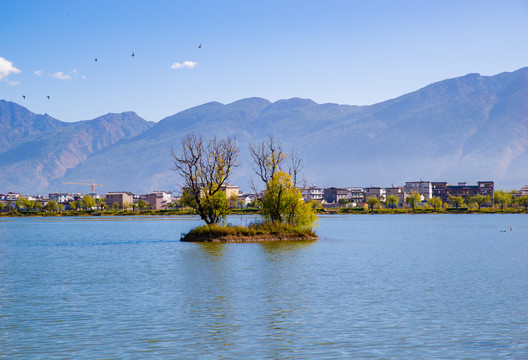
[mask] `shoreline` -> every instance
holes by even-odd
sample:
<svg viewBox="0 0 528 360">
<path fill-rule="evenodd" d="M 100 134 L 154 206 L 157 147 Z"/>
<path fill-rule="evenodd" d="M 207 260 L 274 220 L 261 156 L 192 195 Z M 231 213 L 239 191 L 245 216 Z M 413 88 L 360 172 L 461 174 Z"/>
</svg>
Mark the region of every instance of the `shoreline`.
<svg viewBox="0 0 528 360">
<path fill-rule="evenodd" d="M 451 214 L 455 215 L 472 214 L 528 214 L 528 209 L 510 209 L 501 210 L 475 210 L 471 209 L 467 210 L 446 210 L 442 211 L 424 210 L 395 210 L 385 209 L 364 211 L 362 210 L 317 212 L 316 216 L 323 215 L 331 216 L 336 215 L 409 215 L 428 214 L 432 215 Z M 88 212 L 79 212 L 45 213 L 0 213 L 0 218 L 12 218 L 35 217 L 49 218 L 70 217 L 81 217 L 85 216 L 92 217 L 111 217 L 134 216 L 195 216 L 195 213 L 187 211 L 160 211 L 138 212 L 120 212 L 116 213 Z M 231 216 L 257 216 L 259 212 L 240 212 L 227 214 Z"/>
</svg>

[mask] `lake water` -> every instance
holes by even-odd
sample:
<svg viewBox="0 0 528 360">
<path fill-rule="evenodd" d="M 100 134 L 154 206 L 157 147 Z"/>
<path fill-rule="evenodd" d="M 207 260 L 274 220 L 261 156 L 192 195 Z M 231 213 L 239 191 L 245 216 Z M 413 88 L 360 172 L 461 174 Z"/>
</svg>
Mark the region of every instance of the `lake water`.
<svg viewBox="0 0 528 360">
<path fill-rule="evenodd" d="M 524 215 L 495 215 L 358 215 L 321 217 L 318 232 L 321 239 L 308 243 L 224 244 L 179 243 L 180 234 L 201 223 L 195 217 L 49 218 L 0 218 L 0 359 L 102 358 L 111 359 L 349 359 L 353 358 L 430 359 L 528 359 L 528 217 Z M 247 222 L 249 218 L 231 217 L 230 222 Z"/>
</svg>

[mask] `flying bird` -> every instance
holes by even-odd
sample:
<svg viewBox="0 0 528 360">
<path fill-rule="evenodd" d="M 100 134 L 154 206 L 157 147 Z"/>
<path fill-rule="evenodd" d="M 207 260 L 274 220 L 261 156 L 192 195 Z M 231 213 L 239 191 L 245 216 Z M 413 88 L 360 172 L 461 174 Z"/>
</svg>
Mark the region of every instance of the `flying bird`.
<svg viewBox="0 0 528 360">
<path fill-rule="evenodd" d="M 23 99 L 25 99 L 27 97 L 24 95 L 22 95 Z"/>
<path fill-rule="evenodd" d="M 96 63 L 98 60 L 97 58 L 94 59 Z"/>
<path fill-rule="evenodd" d="M 50 96 L 48 94 L 47 99 L 50 99 Z"/>
<path fill-rule="evenodd" d="M 131 55 L 132 57 L 132 59 L 135 55 L 133 51 Z"/>
<path fill-rule="evenodd" d="M 200 43 L 198 47 L 198 48 L 202 48 L 202 44 Z"/>
</svg>

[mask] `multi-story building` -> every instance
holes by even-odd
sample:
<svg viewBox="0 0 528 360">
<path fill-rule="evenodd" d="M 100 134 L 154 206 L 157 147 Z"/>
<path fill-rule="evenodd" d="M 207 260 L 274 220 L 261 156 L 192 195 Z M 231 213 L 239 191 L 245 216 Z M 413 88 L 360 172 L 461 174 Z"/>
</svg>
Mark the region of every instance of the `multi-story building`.
<svg viewBox="0 0 528 360">
<path fill-rule="evenodd" d="M 492 181 L 478 181 L 477 183 L 479 190 L 478 189 L 478 194 L 486 196 L 490 196 L 490 197 L 493 201 L 494 193 L 494 182 Z"/>
<path fill-rule="evenodd" d="M 356 204 L 360 203 L 365 202 L 365 189 L 361 187 L 354 187 L 350 188 L 347 188 L 347 189 L 349 193 L 349 201 Z"/>
<path fill-rule="evenodd" d="M 399 204 L 403 204 L 405 201 L 406 194 L 405 187 L 401 187 L 393 186 L 389 188 L 385 188 L 385 194 L 386 196 L 393 195 L 397 196 L 399 201 Z"/>
<path fill-rule="evenodd" d="M 125 204 L 130 204 L 130 205 L 134 203 L 134 197 L 133 193 L 129 192 L 108 192 L 105 196 L 105 201 L 108 207 L 115 205 L 113 204 L 117 204 L 122 207 L 124 203 Z"/>
<path fill-rule="evenodd" d="M 239 196 L 239 187 L 234 185 L 225 184 L 220 187 L 220 190 L 225 192 L 228 199 L 232 196 Z"/>
<path fill-rule="evenodd" d="M 146 195 L 146 200 L 149 204 L 149 208 L 154 210 L 167 209 L 172 200 L 172 195 L 170 192 L 162 191 L 155 191 Z"/>
<path fill-rule="evenodd" d="M 522 187 L 519 192 L 520 192 L 521 196 L 523 196 L 528 195 L 528 185 L 526 185 Z"/>
<path fill-rule="evenodd" d="M 372 197 L 376 197 L 379 200 L 384 200 L 386 195 L 386 189 L 381 187 L 366 187 L 365 190 L 365 201 Z"/>
<path fill-rule="evenodd" d="M 412 192 L 416 192 L 422 195 L 423 199 L 427 200 L 431 198 L 433 195 L 432 187 L 432 183 L 428 181 L 424 181 L 420 180 L 421 181 L 411 182 L 406 182 L 405 190 L 408 195 Z"/>
<path fill-rule="evenodd" d="M 344 199 L 349 200 L 349 193 L 348 189 L 344 188 L 339 188 L 332 187 L 324 189 L 323 195 L 325 202 L 330 203 L 336 203 L 340 201 L 338 200 Z"/>
<path fill-rule="evenodd" d="M 318 201 L 322 201 L 324 198 L 324 190 L 320 188 L 313 185 L 314 186 L 301 188 L 301 193 L 305 202 L 313 200 Z"/>
<path fill-rule="evenodd" d="M 73 196 L 72 196 L 67 193 L 49 193 L 49 201 L 54 201 L 58 203 L 65 203 L 71 201 L 73 201 Z"/>
<path fill-rule="evenodd" d="M 493 201 L 494 187 L 494 181 L 480 181 L 475 185 L 469 185 L 465 182 L 460 182 L 456 185 L 450 185 L 445 182 L 433 182 L 433 196 L 437 196 L 443 201 L 448 201 L 450 196 L 459 196 L 463 197 L 465 201 L 469 200 L 469 197 L 477 195 L 489 196 Z"/>
</svg>

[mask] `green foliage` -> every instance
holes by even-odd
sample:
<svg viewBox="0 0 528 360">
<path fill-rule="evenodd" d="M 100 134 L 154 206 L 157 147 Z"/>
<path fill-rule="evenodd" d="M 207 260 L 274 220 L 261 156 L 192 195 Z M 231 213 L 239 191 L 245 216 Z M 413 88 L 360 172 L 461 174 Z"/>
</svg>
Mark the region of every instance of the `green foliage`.
<svg viewBox="0 0 528 360">
<path fill-rule="evenodd" d="M 317 220 L 315 212 L 310 203 L 304 203 L 302 199 L 302 195 L 299 189 L 295 187 L 291 180 L 291 175 L 281 170 L 274 173 L 273 177 L 266 185 L 266 191 L 262 199 L 261 214 L 266 221 L 273 223 L 284 223 L 295 227 L 306 228 L 310 228 L 316 224 Z"/>
<path fill-rule="evenodd" d="M 464 205 L 464 199 L 460 196 L 450 196 L 449 199 L 450 203 L 455 206 L 456 209 Z"/>
<path fill-rule="evenodd" d="M 96 202 L 95 199 L 87 195 L 84 195 L 81 201 L 81 207 L 86 210 L 90 209 L 96 206 Z"/>
<path fill-rule="evenodd" d="M 469 201 L 477 204 L 479 209 L 480 210 L 482 206 L 490 203 L 490 197 L 486 195 L 486 196 L 479 194 L 478 195 L 472 196 L 469 199 Z"/>
<path fill-rule="evenodd" d="M 442 207 L 442 201 L 439 197 L 433 196 L 432 198 L 428 200 L 428 202 L 433 208 L 435 212 Z"/>
<path fill-rule="evenodd" d="M 338 203 L 342 205 L 344 205 L 348 203 L 349 202 L 348 199 L 346 199 L 342 198 L 338 200 Z"/>
<path fill-rule="evenodd" d="M 57 212 L 58 208 L 58 203 L 55 201 L 48 201 L 45 207 L 44 206 L 45 210 L 52 212 Z"/>
<path fill-rule="evenodd" d="M 393 209 L 394 209 L 394 207 L 398 206 L 399 200 L 398 196 L 396 195 L 388 195 L 386 199 L 386 204 Z"/>
<path fill-rule="evenodd" d="M 507 207 L 511 204 L 512 200 L 512 195 L 502 190 L 498 190 L 494 192 L 494 197 L 495 203 L 500 204 L 501 210 L 504 210 L 505 205 Z"/>
<path fill-rule="evenodd" d="M 421 201 L 421 195 L 418 193 L 413 191 L 405 198 L 405 202 L 410 205 L 413 210 L 415 210 L 416 205 L 418 205 Z"/>
<path fill-rule="evenodd" d="M 247 226 L 219 225 L 218 224 L 204 225 L 197 227 L 193 229 L 182 237 L 182 240 L 187 241 L 212 239 L 216 239 L 224 237 L 248 237 L 261 236 L 266 237 L 267 235 L 271 236 L 290 235 L 300 239 L 313 238 L 316 236 L 312 229 L 303 228 L 282 223 L 264 222 L 257 222 Z"/>
<path fill-rule="evenodd" d="M 149 207 L 149 203 L 143 200 L 139 200 L 137 204 L 140 211 L 142 211 L 148 208 Z"/>
<path fill-rule="evenodd" d="M 524 206 L 525 210 L 528 209 L 528 195 L 523 195 L 518 198 L 518 201 L 519 205 Z"/>
<path fill-rule="evenodd" d="M 380 202 L 380 200 L 376 197 L 372 196 L 374 197 L 370 197 L 367 199 L 367 203 L 370 210 L 374 210 L 373 209 L 378 207 Z"/>
</svg>

